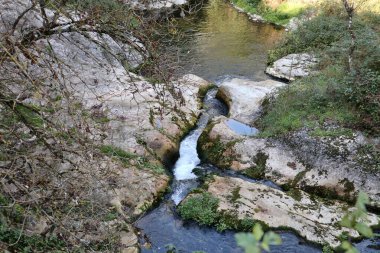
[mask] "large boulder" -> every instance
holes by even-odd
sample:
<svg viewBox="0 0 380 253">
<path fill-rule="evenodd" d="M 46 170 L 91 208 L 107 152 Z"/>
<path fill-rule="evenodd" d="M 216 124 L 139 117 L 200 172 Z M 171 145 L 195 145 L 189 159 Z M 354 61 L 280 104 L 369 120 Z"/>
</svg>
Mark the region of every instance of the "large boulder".
<svg viewBox="0 0 380 253">
<path fill-rule="evenodd" d="M 326 197 L 343 199 L 353 201 L 360 191 L 366 192 L 372 201 L 371 206 L 380 209 L 380 176 L 373 164 L 365 161 L 372 159 L 369 153 L 362 153 L 364 148 L 370 144 L 358 132 L 351 137 L 327 138 L 323 139 L 313 136 L 303 131 L 287 136 L 285 140 L 266 139 L 239 135 L 232 131 L 227 124 L 228 119 L 224 117 L 218 117 L 213 120 L 200 138 L 199 149 L 202 156 L 207 161 L 220 167 L 234 170 L 254 178 L 263 178 L 268 179 L 286 188 L 298 188 Z"/>
<path fill-rule="evenodd" d="M 313 69 L 316 65 L 318 63 L 318 59 L 314 56 L 306 53 L 300 54 L 291 54 L 284 57 L 274 62 L 271 66 L 267 66 L 266 73 L 277 78 L 283 79 L 291 81 L 295 80 L 296 78 L 303 77 L 310 75 L 313 71 Z"/>
<path fill-rule="evenodd" d="M 262 102 L 267 95 L 275 91 L 276 89 L 285 85 L 284 83 L 272 80 L 268 80 L 257 82 L 245 79 L 234 78 L 230 80 L 223 82 L 218 90 L 217 97 L 222 100 L 228 105 L 229 109 L 229 115 L 230 117 L 247 124 L 251 124 L 257 117 L 261 107 Z"/>
<path fill-rule="evenodd" d="M 272 228 L 287 228 L 295 231 L 300 235 L 309 241 L 321 244 L 327 244 L 333 247 L 340 245 L 340 236 L 343 232 L 347 232 L 353 237 L 359 237 L 359 232 L 341 227 L 339 223 L 345 214 L 355 209 L 342 202 L 336 201 L 324 202 L 313 198 L 300 190 L 297 197 L 293 197 L 281 191 L 262 184 L 250 182 L 238 178 L 213 176 L 215 177 L 208 184 L 208 192 L 219 199 L 219 205 L 217 210 L 222 213 L 235 214 L 239 220 L 248 219 L 258 220 L 263 222 Z M 378 219 L 375 214 L 368 214 L 367 225 L 378 225 Z"/>
<path fill-rule="evenodd" d="M 132 6 L 133 8 L 141 10 L 154 10 L 166 8 L 174 8 L 175 6 L 179 6 L 187 4 L 189 2 L 186 0 L 131 0 L 133 1 L 128 0 L 124 0 L 125 3 Z"/>
</svg>

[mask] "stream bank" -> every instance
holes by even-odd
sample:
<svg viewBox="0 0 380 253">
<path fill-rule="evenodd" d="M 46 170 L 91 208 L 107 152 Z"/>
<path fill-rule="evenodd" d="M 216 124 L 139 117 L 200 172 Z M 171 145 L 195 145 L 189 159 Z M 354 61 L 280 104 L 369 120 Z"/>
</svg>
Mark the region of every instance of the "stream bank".
<svg viewBox="0 0 380 253">
<path fill-rule="evenodd" d="M 192 29 L 185 19 L 179 22 L 188 35 L 179 54 L 182 60 L 183 70 L 194 73 L 220 84 L 230 81 L 239 76 L 242 82 L 263 81 L 269 79 L 263 72 L 266 65 L 266 54 L 263 50 L 263 45 L 245 45 L 241 47 L 236 47 L 242 43 L 262 43 L 269 42 L 281 32 L 267 25 L 251 23 L 244 14 L 240 14 L 224 3 L 211 1 L 204 11 L 197 15 L 202 18 L 198 22 L 191 24 L 195 29 Z M 197 250 L 202 250 L 208 252 L 242 252 L 237 247 L 233 237 L 234 233 L 230 231 L 219 233 L 212 228 L 199 226 L 191 222 L 185 222 L 178 216 L 175 204 L 180 202 L 189 190 L 197 188 L 200 184 L 191 173 L 191 167 L 197 166 L 197 171 L 201 171 L 210 165 L 204 164 L 197 165 L 200 161 L 196 152 L 192 149 L 193 160 L 188 165 L 185 173 L 189 178 L 179 175 L 178 179 L 183 179 L 181 184 L 173 182 L 173 195 L 169 194 L 158 207 L 139 220 L 135 225 L 140 231 L 140 242 L 142 246 L 142 252 L 166 252 L 166 246 L 169 244 L 181 252 L 189 252 Z M 273 247 L 272 252 L 321 252 L 321 248 L 313 246 L 291 233 L 279 231 L 285 242 L 279 247 Z M 242 23 L 248 22 L 248 26 L 263 27 L 268 30 L 272 29 L 273 33 L 268 32 L 269 36 L 263 38 L 260 29 L 256 29 L 255 37 L 261 36 L 261 40 L 247 39 L 253 33 L 238 35 L 233 25 L 227 26 L 220 26 L 221 23 L 234 22 L 240 19 L 246 20 Z M 295 201 L 294 210 L 287 210 L 294 213 L 293 219 L 299 215 L 296 209 L 304 205 L 308 206 L 311 200 L 307 195 L 305 201 L 301 192 L 301 203 L 297 196 L 288 196 L 280 191 L 273 191 L 273 197 L 279 195 L 290 201 Z M 244 110 L 230 110 L 230 117 L 241 124 L 251 124 L 256 115 L 245 115 Z M 219 187 L 223 190 L 227 184 L 221 179 L 241 185 L 245 185 L 249 180 L 241 175 L 243 181 L 239 182 L 227 175 L 222 175 L 222 179 L 217 178 L 217 182 L 223 181 L 222 186 L 216 186 L 211 182 L 210 192 Z M 218 164 L 226 158 L 231 157 L 231 153 L 215 148 L 216 152 L 213 163 Z M 311 225 L 308 237 L 304 233 L 299 233 L 312 241 L 321 244 L 326 243 L 322 235 L 317 235 L 318 239 L 312 239 L 314 236 Z M 223 204 L 228 206 L 229 192 L 222 193 L 214 191 L 215 195 Z M 372 242 L 364 241 L 356 246 L 364 252 L 377 252 L 367 247 Z M 318 217 L 318 211 L 312 214 L 312 219 L 316 218 L 316 223 L 329 223 L 329 214 L 324 218 Z M 235 132 L 230 134 L 237 145 L 240 140 L 251 139 Z M 200 136 L 198 131 L 206 126 L 201 124 L 200 128 L 195 130 L 182 143 L 186 145 L 189 139 Z M 297 176 L 297 164 L 293 165 L 294 160 L 285 163 Z M 337 238 L 340 232 L 335 232 L 329 244 L 336 247 L 338 243 Z M 255 182 L 251 182 L 249 187 L 257 187 L 263 192 L 270 192 L 271 187 L 262 190 L 260 185 Z M 337 222 L 344 214 L 345 206 L 334 216 Z M 311 201 L 324 210 L 329 210 L 330 202 L 325 205 Z M 231 129 L 227 124 L 227 128 L 221 128 L 222 136 L 228 135 Z M 247 169 L 253 161 L 244 161 L 240 166 Z M 300 221 L 300 226 L 291 228 L 301 232 L 304 221 Z M 249 149 L 255 148 L 255 143 L 248 148 L 243 146 L 241 148 L 249 153 Z M 181 189 L 181 194 L 177 194 L 178 185 L 182 185 L 186 190 Z M 250 67 L 239 65 L 241 61 L 246 61 Z M 261 104 L 263 96 L 257 100 L 257 109 Z M 233 20 L 224 20 L 214 19 L 218 17 L 226 17 Z M 282 157 L 283 151 L 273 153 L 276 156 Z M 203 148 L 203 153 L 207 153 L 211 147 Z M 268 206 L 257 205 L 256 208 L 268 208 Z M 214 120 L 223 119 L 223 116 L 217 116 Z M 218 144 L 218 140 L 212 139 L 213 144 Z M 256 68 L 251 67 L 254 58 Z M 234 191 L 233 185 L 226 190 Z M 258 194 L 259 198 L 266 199 L 262 194 Z M 334 207 L 328 212 L 335 213 Z M 336 230 L 328 227 L 326 231 Z M 209 125 L 206 130 L 214 129 Z M 193 138 L 191 144 L 197 143 Z M 229 210 L 236 211 L 235 206 Z M 289 222 L 281 225 L 287 227 Z M 263 92 L 271 92 L 271 88 Z M 272 228 L 279 224 L 271 224 Z M 246 52 L 242 49 L 251 48 Z M 276 87 L 283 86 L 280 82 Z M 308 207 L 303 211 L 308 213 Z M 248 111 L 253 109 L 248 106 Z M 240 62 L 234 64 L 234 60 Z M 322 229 L 315 233 L 321 233 Z M 248 31 L 243 29 L 242 33 Z M 175 170 L 179 168 L 175 165 Z M 270 218 L 260 218 L 265 220 Z"/>
</svg>

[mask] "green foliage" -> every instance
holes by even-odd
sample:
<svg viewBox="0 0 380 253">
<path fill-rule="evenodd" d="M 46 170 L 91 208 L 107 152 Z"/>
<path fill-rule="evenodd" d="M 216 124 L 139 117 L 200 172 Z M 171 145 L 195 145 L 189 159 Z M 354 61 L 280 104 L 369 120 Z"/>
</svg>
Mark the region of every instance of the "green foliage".
<svg viewBox="0 0 380 253">
<path fill-rule="evenodd" d="M 355 210 L 348 213 L 343 217 L 340 223 L 341 226 L 356 230 L 363 236 L 369 238 L 373 238 L 374 234 L 372 230 L 365 222 L 368 214 L 366 209 L 366 205 L 369 204 L 369 198 L 367 194 L 363 192 L 359 192 L 355 206 Z M 359 251 L 347 240 L 342 242 L 340 247 L 347 253 L 358 253 Z"/>
<path fill-rule="evenodd" d="M 317 127 L 321 125 L 325 122 L 334 122 L 345 125 L 355 125 L 359 123 L 360 119 L 354 107 L 349 103 L 344 101 L 340 92 L 341 89 L 339 80 L 344 74 L 344 70 L 339 66 L 330 66 L 323 70 L 318 75 L 303 78 L 292 83 L 280 90 L 278 96 L 269 103 L 262 118 L 257 122 L 263 131 L 259 135 L 263 137 L 281 135 L 291 131 L 297 130 L 303 127 Z M 334 133 L 322 132 L 318 129 L 312 134 L 317 135 L 346 133 L 346 130 L 336 130 Z"/>
<path fill-rule="evenodd" d="M 327 130 L 319 128 L 315 128 L 310 134 L 311 136 L 320 137 L 333 137 L 346 136 L 351 137 L 353 136 L 353 132 L 351 129 L 343 128 L 329 129 Z"/>
<path fill-rule="evenodd" d="M 253 14 L 258 14 L 262 16 L 266 21 L 274 23 L 283 25 L 289 22 L 292 17 L 296 17 L 303 13 L 306 5 L 303 3 L 292 3 L 284 2 L 280 4 L 277 8 L 273 9 L 266 5 L 260 0 L 231 0 L 235 5 L 242 9 L 246 12 Z"/>
<path fill-rule="evenodd" d="M 367 194 L 362 192 L 360 192 L 357 199 L 355 207 L 357 208 L 354 211 L 349 213 L 344 216 L 340 223 L 343 227 L 345 227 L 357 230 L 360 234 L 366 237 L 371 238 L 372 238 L 374 234 L 369 226 L 362 222 L 366 218 L 367 214 L 366 206 L 364 205 L 369 204 L 369 199 Z"/>
<path fill-rule="evenodd" d="M 334 253 L 334 250 L 328 245 L 324 245 L 322 249 L 322 253 Z"/>
<path fill-rule="evenodd" d="M 137 155 L 127 152 L 120 148 L 110 145 L 104 145 L 100 147 L 100 151 L 105 154 L 110 156 L 115 157 L 121 160 L 125 165 L 129 165 L 131 159 L 136 158 L 137 156 Z"/>
<path fill-rule="evenodd" d="M 299 16 L 304 12 L 305 8 L 305 4 L 301 3 L 294 3 L 282 2 L 276 9 L 272 9 L 268 7 L 260 9 L 263 11 L 259 12 L 263 15 L 264 19 L 270 22 L 277 24 L 284 25 L 288 23 L 291 18 Z"/>
<path fill-rule="evenodd" d="M 45 237 L 38 235 L 27 236 L 22 230 L 10 228 L 5 226 L 5 224 L 0 224 L 0 241 L 8 245 L 8 249 L 15 252 L 53 252 L 51 251 L 57 252 L 65 249 L 65 242 L 55 237 Z"/>
<path fill-rule="evenodd" d="M 320 15 L 306 22 L 295 31 L 287 34 L 285 38 L 274 50 L 270 50 L 268 56 L 268 63 L 270 64 L 280 58 L 292 53 L 300 53 L 312 51 L 314 52 L 318 52 L 326 48 L 336 42 L 341 40 L 342 37 L 346 36 L 346 32 L 345 29 L 346 23 L 344 19 L 334 16 L 324 16 Z"/>
<path fill-rule="evenodd" d="M 376 135 L 380 134 L 380 74 L 380 38 L 378 29 L 375 24 L 379 20 L 370 15 L 357 15 L 354 24 L 354 31 L 357 38 L 353 57 L 355 72 L 347 72 L 347 54 L 351 41 L 347 28 L 347 22 L 339 3 L 330 4 L 326 4 L 320 15 L 306 22 L 295 31 L 288 34 L 284 40 L 273 50 L 269 52 L 268 60 L 269 64 L 286 55 L 294 53 L 312 52 L 320 58 L 319 69 L 320 73 L 316 75 L 296 81 L 281 91 L 275 102 L 271 104 L 269 110 L 262 121 L 264 130 L 260 135 L 267 136 L 278 135 L 304 127 L 312 127 L 319 126 L 327 120 L 352 128 L 363 130 L 370 134 Z M 319 135 L 334 135 L 339 133 L 325 133 L 317 130 L 312 134 Z"/>
<path fill-rule="evenodd" d="M 249 168 L 244 171 L 244 174 L 251 178 L 258 179 L 263 178 L 265 174 L 266 164 L 268 157 L 268 155 L 260 151 L 259 151 L 255 157 L 253 163 L 254 161 L 255 166 Z"/>
<path fill-rule="evenodd" d="M 42 128 L 44 123 L 43 118 L 37 113 L 37 109 L 35 108 L 29 107 L 19 104 L 17 104 L 14 109 L 17 113 L 20 118 L 27 124 L 35 128 Z"/>
<path fill-rule="evenodd" d="M 114 157 L 120 160 L 124 165 L 125 166 L 131 166 L 132 164 L 137 167 L 141 169 L 148 169 L 158 174 L 164 174 L 166 171 L 164 167 L 162 165 L 158 164 L 151 163 L 146 157 L 138 156 L 138 155 L 127 152 L 120 148 L 110 145 L 103 145 L 99 147 L 99 148 L 101 152 L 109 156 Z"/>
<path fill-rule="evenodd" d="M 189 198 L 180 205 L 178 209 L 179 212 L 182 217 L 187 220 L 194 220 L 202 225 L 212 225 L 216 224 L 219 218 L 219 215 L 217 211 L 218 204 L 219 200 L 211 195 L 210 193 L 203 193 Z"/>
<path fill-rule="evenodd" d="M 283 242 L 282 241 L 280 236 L 271 231 L 264 233 L 264 232 L 260 224 L 256 224 L 253 229 L 253 233 L 239 233 L 235 235 L 236 240 L 238 245 L 244 249 L 246 253 L 259 253 L 263 250 L 269 251 L 270 249 L 270 245 L 279 245 Z"/>
<path fill-rule="evenodd" d="M 229 229 L 237 230 L 242 231 L 250 231 L 256 222 L 254 220 L 247 218 L 242 219 L 238 219 L 237 214 L 233 212 L 221 212 L 217 210 L 219 201 L 218 199 L 207 192 L 203 192 L 190 197 L 180 204 L 178 211 L 181 216 L 186 220 L 193 220 L 197 222 L 202 225 L 215 226 L 218 231 L 223 231 Z"/>
</svg>

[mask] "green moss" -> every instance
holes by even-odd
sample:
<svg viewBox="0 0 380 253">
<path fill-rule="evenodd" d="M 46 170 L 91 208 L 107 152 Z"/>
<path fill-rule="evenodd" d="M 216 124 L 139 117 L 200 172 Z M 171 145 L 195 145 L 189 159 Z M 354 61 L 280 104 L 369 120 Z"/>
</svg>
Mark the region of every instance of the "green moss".
<svg viewBox="0 0 380 253">
<path fill-rule="evenodd" d="M 292 187 L 295 187 L 303 178 L 307 172 L 309 170 L 305 170 L 300 172 L 295 176 L 295 177 L 292 183 Z"/>
<path fill-rule="evenodd" d="M 259 151 L 255 157 L 253 161 L 255 164 L 256 165 L 247 169 L 243 172 L 246 176 L 256 179 L 259 179 L 264 178 L 265 174 L 266 164 L 268 157 L 269 156 L 261 151 Z"/>
<path fill-rule="evenodd" d="M 205 97 L 208 91 L 212 89 L 218 87 L 214 84 L 212 83 L 208 83 L 210 84 L 200 86 L 198 92 L 197 96 L 200 101 L 204 101 L 203 100 Z"/>
<path fill-rule="evenodd" d="M 342 136 L 351 137 L 353 136 L 353 132 L 352 129 L 343 128 L 331 129 L 327 129 L 327 130 L 319 128 L 315 128 L 310 134 L 311 136 L 318 137 L 338 137 Z"/>
<path fill-rule="evenodd" d="M 199 139 L 197 148 L 202 160 L 216 165 L 220 168 L 229 168 L 232 162 L 237 158 L 233 151 L 232 147 L 239 141 L 237 140 L 224 143 L 219 136 L 212 140 L 209 139 L 209 134 L 213 127 L 214 127 L 215 123 L 210 123 L 206 128 L 201 135 Z"/>
<path fill-rule="evenodd" d="M 127 152 L 120 148 L 110 145 L 103 145 L 99 148 L 101 152 L 109 156 L 116 157 L 126 165 L 130 165 L 130 160 L 138 157 L 137 155 Z"/>
<path fill-rule="evenodd" d="M 145 157 L 134 154 L 127 152 L 120 148 L 110 145 L 103 145 L 99 147 L 99 148 L 101 152 L 109 156 L 114 157 L 116 158 L 122 162 L 124 166 L 131 166 L 133 160 L 133 166 L 135 166 L 140 169 L 147 169 L 152 171 L 155 173 L 160 174 L 164 174 L 166 173 L 166 169 L 160 164 L 152 163 Z"/>
<path fill-rule="evenodd" d="M 223 231 L 229 229 L 240 231 L 251 231 L 255 223 L 260 223 L 265 230 L 268 230 L 269 228 L 265 223 L 248 218 L 239 219 L 236 212 L 228 211 L 218 211 L 219 199 L 211 195 L 210 193 L 201 191 L 201 193 L 193 195 L 189 197 L 182 202 L 178 208 L 178 212 L 184 219 L 189 220 L 193 220 L 197 222 L 202 225 L 215 226 L 218 231 Z"/>
<path fill-rule="evenodd" d="M 42 117 L 37 113 L 37 109 L 32 108 L 24 106 L 20 104 L 18 104 L 15 106 L 15 110 L 19 115 L 25 122 L 33 127 L 38 128 L 42 128 L 44 124 L 44 121 Z"/>
<path fill-rule="evenodd" d="M 234 202 L 235 204 L 240 197 L 240 191 L 241 187 L 235 187 L 232 191 L 231 198 L 230 196 L 230 200 L 233 204 Z"/>
<path fill-rule="evenodd" d="M 302 199 L 302 193 L 300 189 L 296 188 L 291 188 L 290 190 L 285 193 L 290 196 L 294 199 L 298 201 L 301 201 Z"/>
<path fill-rule="evenodd" d="M 346 178 L 342 179 L 344 180 L 339 181 L 339 184 L 343 184 L 344 188 L 344 191 L 348 196 L 352 194 L 355 189 L 354 183 L 351 181 L 350 181 Z"/>
</svg>

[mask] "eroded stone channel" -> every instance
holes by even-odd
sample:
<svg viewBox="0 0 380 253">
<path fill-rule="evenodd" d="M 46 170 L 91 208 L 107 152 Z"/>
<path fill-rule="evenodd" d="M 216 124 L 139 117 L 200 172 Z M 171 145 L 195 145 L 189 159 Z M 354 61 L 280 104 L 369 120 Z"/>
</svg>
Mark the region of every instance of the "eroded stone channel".
<svg viewBox="0 0 380 253">
<path fill-rule="evenodd" d="M 243 14 L 239 13 L 228 4 L 220 0 L 211 0 L 195 18 L 179 20 L 179 26 L 187 35 L 180 52 L 181 64 L 184 72 L 195 74 L 219 84 L 237 77 L 240 84 L 245 79 L 256 81 L 263 81 L 269 79 L 264 73 L 266 62 L 266 53 L 281 36 L 283 32 L 269 25 L 253 23 Z M 211 171 L 216 171 L 219 176 L 236 178 L 252 182 L 238 173 L 221 171 L 216 167 L 203 163 L 197 154 L 197 141 L 211 118 L 226 114 L 226 108 L 215 98 L 216 90 L 212 90 L 207 94 L 204 102 L 206 110 L 199 119 L 197 126 L 181 143 L 180 156 L 173 169 L 174 179 L 171 187 L 171 191 L 156 208 L 137 221 L 135 225 L 140 231 L 140 243 L 142 252 L 167 252 L 168 245 L 175 246 L 178 252 L 191 252 L 195 251 L 214 252 L 243 252 L 237 247 L 234 237 L 235 231 L 227 231 L 220 233 L 213 228 L 200 226 L 192 222 L 184 222 L 177 213 L 176 206 L 191 190 L 199 186 L 197 176 L 192 172 L 195 167 L 204 172 Z M 308 243 L 291 232 L 279 231 L 283 241 L 282 246 L 271 247 L 271 252 L 322 252 L 321 248 Z M 256 134 L 257 130 L 246 125 L 243 118 L 240 120 L 228 119 L 227 124 L 236 134 L 248 136 Z M 365 247 L 372 242 L 364 241 L 356 246 L 363 252 L 377 252 Z M 255 181 L 278 190 L 282 189 L 270 181 Z M 172 50 L 169 44 L 168 50 Z"/>
</svg>

